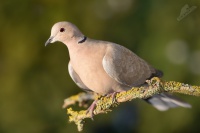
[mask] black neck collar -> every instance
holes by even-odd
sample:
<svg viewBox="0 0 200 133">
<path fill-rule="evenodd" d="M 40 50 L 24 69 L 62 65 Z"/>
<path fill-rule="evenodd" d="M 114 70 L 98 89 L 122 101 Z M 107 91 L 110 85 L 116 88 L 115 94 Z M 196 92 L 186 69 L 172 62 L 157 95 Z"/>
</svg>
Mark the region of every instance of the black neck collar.
<svg viewBox="0 0 200 133">
<path fill-rule="evenodd" d="M 82 40 L 78 41 L 78 43 L 82 43 L 86 41 L 87 39 L 87 37 L 85 35 L 84 38 Z"/>
</svg>

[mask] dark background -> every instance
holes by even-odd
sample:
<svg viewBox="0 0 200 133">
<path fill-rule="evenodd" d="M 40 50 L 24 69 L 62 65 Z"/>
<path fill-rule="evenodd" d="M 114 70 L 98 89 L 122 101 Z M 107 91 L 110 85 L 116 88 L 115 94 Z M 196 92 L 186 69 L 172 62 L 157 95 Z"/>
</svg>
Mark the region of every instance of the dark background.
<svg viewBox="0 0 200 133">
<path fill-rule="evenodd" d="M 65 110 L 61 108 L 65 98 L 82 91 L 73 82 L 69 76 L 67 68 L 69 58 L 66 46 L 58 42 L 47 47 L 44 46 L 45 41 L 49 38 L 52 25 L 57 22 L 65 20 L 76 24 L 85 35 L 92 38 L 110 41 L 123 45 L 130 49 L 154 66 L 164 72 L 163 80 L 172 80 L 200 86 L 200 0 L 155 0 L 151 2 L 150 0 L 54 0 L 50 1 L 44 0 L 2 0 L 0 3 L 0 133 L 72 133 L 77 132 L 75 124 L 68 122 L 68 117 Z M 200 108 L 199 104 L 200 98 L 191 96 L 177 95 L 192 104 L 193 108 L 189 109 L 179 108 L 170 110 L 166 112 L 160 112 L 155 109 L 141 100 L 136 100 L 132 102 L 122 104 L 111 113 L 95 116 L 94 121 L 86 120 L 83 133 L 127 133 L 131 132 L 144 133 L 144 132 L 165 133 L 173 132 L 173 133 L 196 132 L 200 132 Z M 186 3 L 190 6 L 197 6 L 197 9 L 192 12 L 180 21 L 177 20 L 182 8 Z"/>
</svg>

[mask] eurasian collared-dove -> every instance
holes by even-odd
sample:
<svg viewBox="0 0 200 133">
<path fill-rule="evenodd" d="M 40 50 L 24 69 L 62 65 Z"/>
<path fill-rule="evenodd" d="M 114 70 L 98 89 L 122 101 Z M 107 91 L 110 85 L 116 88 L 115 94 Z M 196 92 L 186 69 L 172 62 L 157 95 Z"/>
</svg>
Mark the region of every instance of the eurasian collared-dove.
<svg viewBox="0 0 200 133">
<path fill-rule="evenodd" d="M 105 41 L 95 40 L 88 38 L 73 24 L 69 22 L 58 22 L 52 27 L 51 31 L 51 35 L 45 44 L 46 45 L 49 43 L 53 43 L 57 41 L 63 42 L 68 48 L 70 57 L 70 60 L 68 66 L 69 73 L 74 82 L 81 88 L 87 91 L 92 91 L 104 95 L 128 90 L 135 86 L 140 86 L 145 84 L 145 81 L 153 76 L 162 76 L 162 72 L 155 69 L 145 61 L 128 49 L 120 45 L 110 42 Z M 176 98 L 169 94 L 163 93 L 144 100 L 150 103 L 159 110 L 163 111 L 172 108 L 180 106 L 188 108 L 192 106 L 191 105 Z"/>
</svg>

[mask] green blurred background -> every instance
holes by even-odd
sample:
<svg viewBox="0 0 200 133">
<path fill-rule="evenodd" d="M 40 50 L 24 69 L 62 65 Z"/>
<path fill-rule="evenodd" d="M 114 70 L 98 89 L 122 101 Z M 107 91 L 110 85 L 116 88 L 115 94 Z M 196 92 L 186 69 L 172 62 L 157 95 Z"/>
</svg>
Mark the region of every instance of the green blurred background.
<svg viewBox="0 0 200 133">
<path fill-rule="evenodd" d="M 0 133 L 73 133 L 77 131 L 75 124 L 68 122 L 68 117 L 66 113 L 61 107 L 65 98 L 82 91 L 73 82 L 69 76 L 67 67 L 69 59 L 67 47 L 58 42 L 47 47 L 44 46 L 45 41 L 49 38 L 52 25 L 56 22 L 66 20 L 76 24 L 85 35 L 92 38 L 110 41 L 126 46 L 157 68 L 163 70 L 165 80 L 173 80 L 196 85 L 200 85 L 200 1 L 198 0 L 128 0 L 50 0 L 1 0 L 0 5 Z M 200 98 L 190 96 L 180 95 L 178 96 L 192 104 L 193 108 L 189 109 L 179 108 L 170 110 L 166 112 L 160 112 L 155 109 L 141 100 L 136 100 L 132 102 L 122 104 L 112 112 L 107 114 L 95 116 L 94 121 L 88 120 L 86 121 L 83 133 L 127 133 L 131 132 L 144 133 L 148 132 L 161 133 L 179 133 L 196 132 L 200 131 L 200 108 L 199 104 Z M 197 9 L 192 12 L 180 21 L 176 21 L 185 3 L 191 6 L 197 6 Z"/>
</svg>

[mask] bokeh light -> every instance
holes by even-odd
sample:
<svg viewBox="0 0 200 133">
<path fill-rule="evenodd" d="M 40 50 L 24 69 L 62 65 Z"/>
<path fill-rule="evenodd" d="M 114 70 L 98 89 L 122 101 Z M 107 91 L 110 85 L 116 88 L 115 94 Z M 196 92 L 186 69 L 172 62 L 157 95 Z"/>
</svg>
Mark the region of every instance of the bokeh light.
<svg viewBox="0 0 200 133">
<path fill-rule="evenodd" d="M 85 1 L 81 0 L 61 0 L 57 1 L 37 0 L 2 0 L 0 6 L 0 111 L 0 133 L 72 133 L 77 132 L 75 124 L 69 123 L 66 111 L 61 108 L 65 98 L 80 92 L 83 92 L 73 82 L 68 73 L 67 68 L 69 57 L 67 47 L 58 42 L 45 47 L 44 44 L 49 37 L 51 28 L 54 23 L 65 20 L 74 23 L 86 36 L 91 38 L 115 42 L 129 48 L 153 66 L 163 71 L 165 80 L 174 80 L 191 84 L 200 85 L 200 41 L 199 37 L 200 33 L 200 0 L 181 1 L 167 0 L 162 1 L 158 0 L 153 1 L 139 0 L 89 0 Z M 179 95 L 185 100 L 189 102 L 194 107 L 190 109 L 179 108 L 170 110 L 165 112 L 160 112 L 141 100 L 136 100 L 130 103 L 125 103 L 106 115 L 101 115 L 94 117 L 95 121 L 86 120 L 85 127 L 83 133 L 94 133 L 98 131 L 110 131 L 110 133 L 117 133 L 127 127 L 126 133 L 133 132 L 142 133 L 147 132 L 162 133 L 177 132 L 175 133 L 194 132 L 199 132 L 200 114 L 199 98 L 195 97 Z M 179 21 L 176 20 L 180 14 L 182 7 L 187 4 L 198 8 Z M 120 126 L 120 120 L 124 123 Z M 127 122 L 127 126 L 123 124 Z"/>
</svg>

